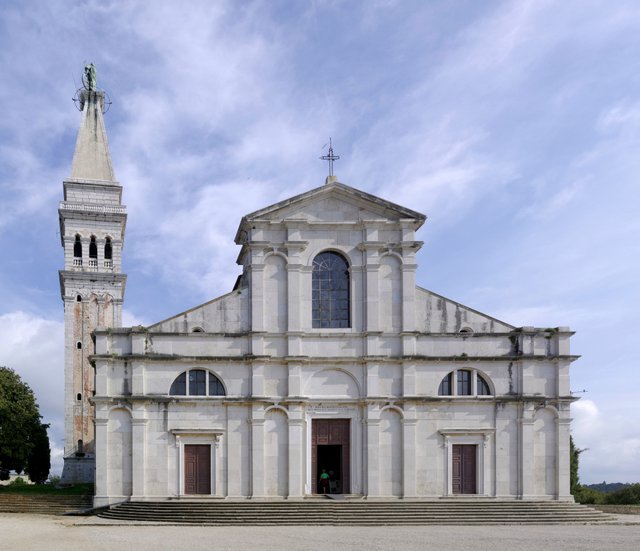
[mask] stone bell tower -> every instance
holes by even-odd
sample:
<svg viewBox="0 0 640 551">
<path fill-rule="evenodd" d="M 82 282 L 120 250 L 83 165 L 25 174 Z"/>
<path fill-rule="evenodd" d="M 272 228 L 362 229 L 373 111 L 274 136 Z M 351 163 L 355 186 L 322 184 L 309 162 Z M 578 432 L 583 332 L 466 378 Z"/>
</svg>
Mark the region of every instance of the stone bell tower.
<svg viewBox="0 0 640 551">
<path fill-rule="evenodd" d="M 65 365 L 64 399 L 65 403 L 65 433 L 63 483 L 93 482 L 95 476 L 94 415 L 91 400 L 94 393 L 94 370 L 89 361 L 90 355 L 94 353 L 92 333 L 96 327 L 120 327 L 126 277 L 122 272 L 121 255 L 124 242 L 126 219 L 126 208 L 122 203 L 122 186 L 115 180 L 104 123 L 105 92 L 96 89 L 95 67 L 91 64 L 85 67 L 84 87 L 77 92 L 77 103 L 82 113 L 70 175 L 63 183 L 64 198 L 59 205 L 60 234 L 64 253 L 64 269 L 59 272 L 61 294 L 64 305 L 65 339 L 64 357 Z"/>
</svg>

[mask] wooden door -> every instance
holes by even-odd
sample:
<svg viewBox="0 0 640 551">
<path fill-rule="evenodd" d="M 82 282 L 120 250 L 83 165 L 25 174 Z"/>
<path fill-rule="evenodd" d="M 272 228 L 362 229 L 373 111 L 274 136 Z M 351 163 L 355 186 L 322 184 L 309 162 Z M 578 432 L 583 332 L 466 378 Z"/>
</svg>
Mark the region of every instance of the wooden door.
<svg viewBox="0 0 640 551">
<path fill-rule="evenodd" d="M 452 494 L 477 494 L 476 471 L 477 445 L 452 445 Z"/>
<path fill-rule="evenodd" d="M 312 493 L 318 493 L 318 446 L 327 445 L 337 445 L 341 446 L 341 470 L 342 475 L 341 486 L 342 493 L 350 493 L 350 419 L 312 419 L 312 440 L 311 444 L 312 462 Z"/>
<path fill-rule="evenodd" d="M 185 494 L 211 494 L 211 445 L 184 445 L 184 490 Z"/>
</svg>

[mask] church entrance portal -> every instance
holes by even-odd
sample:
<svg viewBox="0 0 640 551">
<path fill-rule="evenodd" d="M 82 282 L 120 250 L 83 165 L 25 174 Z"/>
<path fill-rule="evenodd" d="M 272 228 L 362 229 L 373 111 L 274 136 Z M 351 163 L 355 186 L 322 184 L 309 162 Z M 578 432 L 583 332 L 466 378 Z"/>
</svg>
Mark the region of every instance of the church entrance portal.
<svg viewBox="0 0 640 551">
<path fill-rule="evenodd" d="M 312 419 L 312 489 L 313 493 L 323 493 L 319 481 L 323 470 L 330 475 L 331 493 L 350 493 L 350 419 Z"/>
<path fill-rule="evenodd" d="M 184 445 L 184 490 L 185 494 L 211 494 L 211 445 Z"/>
<path fill-rule="evenodd" d="M 452 492 L 455 494 L 477 494 L 476 473 L 476 469 L 477 445 L 452 445 Z"/>
</svg>

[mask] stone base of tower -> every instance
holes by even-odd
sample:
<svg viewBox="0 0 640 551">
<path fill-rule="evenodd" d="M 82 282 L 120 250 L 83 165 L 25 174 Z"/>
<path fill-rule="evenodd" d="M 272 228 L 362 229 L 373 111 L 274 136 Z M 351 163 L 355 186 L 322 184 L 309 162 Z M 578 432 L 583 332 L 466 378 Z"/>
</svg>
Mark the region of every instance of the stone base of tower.
<svg viewBox="0 0 640 551">
<path fill-rule="evenodd" d="M 74 455 L 64 458 L 64 464 L 60 484 L 65 485 L 91 483 L 95 483 L 95 459 L 93 455 L 79 456 Z"/>
</svg>

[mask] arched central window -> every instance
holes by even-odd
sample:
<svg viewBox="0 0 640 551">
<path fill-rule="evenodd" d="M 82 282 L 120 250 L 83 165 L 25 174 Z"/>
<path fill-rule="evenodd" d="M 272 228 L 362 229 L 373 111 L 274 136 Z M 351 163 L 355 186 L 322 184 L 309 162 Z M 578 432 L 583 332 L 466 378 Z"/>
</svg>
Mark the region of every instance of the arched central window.
<svg viewBox="0 0 640 551">
<path fill-rule="evenodd" d="M 317 255 L 313 261 L 312 284 L 312 328 L 350 328 L 350 304 L 349 265 L 343 256 L 334 252 L 324 252 Z"/>
<path fill-rule="evenodd" d="M 173 382 L 170 389 L 169 394 L 179 396 L 225 396 L 226 392 L 222 383 L 217 376 L 212 373 L 202 369 L 192 369 L 180 374 Z"/>
</svg>

